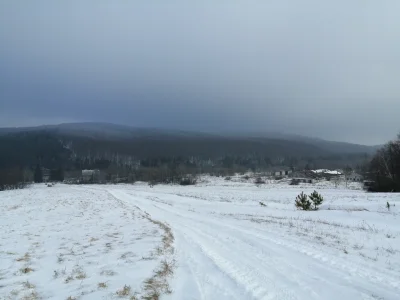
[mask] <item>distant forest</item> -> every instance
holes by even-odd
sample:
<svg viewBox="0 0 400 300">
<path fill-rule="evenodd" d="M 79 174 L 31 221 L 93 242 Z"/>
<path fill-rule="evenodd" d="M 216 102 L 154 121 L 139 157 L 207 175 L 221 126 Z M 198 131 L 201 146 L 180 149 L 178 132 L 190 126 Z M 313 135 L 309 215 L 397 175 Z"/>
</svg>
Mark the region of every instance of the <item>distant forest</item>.
<svg viewBox="0 0 400 300">
<path fill-rule="evenodd" d="M 184 175 L 190 174 L 207 173 L 224 176 L 238 172 L 270 170 L 274 168 L 286 167 L 296 170 L 322 168 L 342 168 L 348 165 L 360 169 L 370 160 L 370 153 L 349 153 L 331 152 L 321 147 L 296 140 L 286 140 L 274 138 L 252 137 L 227 137 L 207 135 L 144 132 L 133 136 L 121 135 L 120 133 L 104 134 L 91 130 L 83 130 L 63 131 L 46 128 L 34 130 L 0 132 L 0 188 L 19 182 L 41 181 L 43 168 L 50 171 L 51 180 L 58 181 L 75 176 L 85 169 L 100 169 L 108 181 L 117 176 L 131 182 L 138 180 L 149 181 L 168 181 L 181 180 Z"/>
</svg>

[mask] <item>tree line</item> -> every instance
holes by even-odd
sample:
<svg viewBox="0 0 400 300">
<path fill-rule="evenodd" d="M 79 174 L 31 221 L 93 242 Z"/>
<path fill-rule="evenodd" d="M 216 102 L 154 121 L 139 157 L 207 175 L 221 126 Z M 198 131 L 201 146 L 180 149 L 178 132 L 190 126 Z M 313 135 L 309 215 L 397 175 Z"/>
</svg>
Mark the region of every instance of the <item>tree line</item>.
<svg viewBox="0 0 400 300">
<path fill-rule="evenodd" d="M 396 139 L 392 140 L 387 143 L 380 149 L 376 153 L 373 157 L 369 165 L 369 169 L 368 176 L 374 183 L 371 188 L 372 191 L 383 192 L 400 192 L 400 133 Z"/>
<path fill-rule="evenodd" d="M 114 182 L 124 182 L 145 181 L 157 183 L 162 182 L 187 182 L 186 174 L 192 178 L 201 173 L 223 176 L 229 176 L 235 173 L 243 173 L 250 170 L 256 172 L 267 170 L 272 167 L 286 166 L 294 169 L 339 167 L 354 162 L 360 163 L 367 159 L 363 154 L 314 154 L 306 155 L 307 149 L 300 149 L 296 156 L 289 142 L 281 142 L 271 145 L 265 143 L 258 140 L 243 141 L 228 139 L 203 139 L 159 140 L 155 141 L 144 139 L 132 141 L 128 140 L 121 140 L 62 136 L 46 131 L 22 132 L 4 135 L 0 135 L 0 189 L 19 187 L 19 183 L 36 182 L 43 182 L 46 176 L 43 172 L 48 172 L 47 176 L 50 181 L 62 181 L 68 178 L 81 176 L 81 170 L 88 169 L 100 169 L 104 175 L 101 181 Z M 282 153 L 277 150 L 282 147 L 290 149 Z"/>
</svg>

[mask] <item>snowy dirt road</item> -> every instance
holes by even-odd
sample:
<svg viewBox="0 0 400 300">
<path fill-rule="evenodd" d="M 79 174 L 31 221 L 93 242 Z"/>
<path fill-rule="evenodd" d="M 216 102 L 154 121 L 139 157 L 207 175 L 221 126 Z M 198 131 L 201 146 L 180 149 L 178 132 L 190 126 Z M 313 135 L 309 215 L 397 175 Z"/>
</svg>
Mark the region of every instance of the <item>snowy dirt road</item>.
<svg viewBox="0 0 400 300">
<path fill-rule="evenodd" d="M 310 242 L 306 234 L 301 234 L 297 225 L 271 222 L 257 222 L 255 218 L 239 218 L 239 211 L 254 210 L 227 202 L 218 203 L 197 199 L 188 199 L 181 196 L 148 192 L 110 191 L 114 196 L 128 202 L 133 202 L 153 216 L 168 223 L 175 234 L 179 269 L 176 280 L 174 298 L 179 299 L 400 299 L 400 281 L 398 265 L 398 251 L 396 255 L 397 269 L 380 268 L 357 253 L 356 259 L 348 253 L 354 250 L 353 244 L 328 247 L 317 238 L 315 243 Z M 356 228 L 344 229 L 357 235 Z M 325 233 L 333 235 L 335 231 Z M 324 232 L 320 231 L 320 236 L 324 236 Z M 346 246 L 352 249 L 344 251 Z M 263 219 L 261 214 L 257 220 Z M 340 240 L 338 233 L 339 242 L 348 243 Z"/>
<path fill-rule="evenodd" d="M 136 218 L 134 229 L 140 224 L 141 231 L 132 231 L 131 237 L 140 234 L 145 241 L 146 232 L 153 232 L 149 236 L 149 246 L 131 243 L 115 244 L 115 250 L 123 253 L 141 251 L 151 256 L 157 246 L 157 237 L 162 235 L 157 222 L 170 228 L 174 238 L 173 245 L 174 272 L 168 279 L 169 292 L 161 294 L 161 299 L 343 299 L 400 299 L 400 197 L 395 194 L 367 194 L 362 191 L 320 186 L 290 187 L 286 185 L 271 184 L 260 187 L 250 184 L 212 180 L 194 187 L 166 186 L 161 185 L 151 188 L 144 184 L 109 186 L 90 186 L 72 187 L 82 195 L 89 192 L 101 199 L 107 198 L 115 209 L 123 208 L 137 216 L 144 216 L 148 219 Z M 108 278 L 110 285 L 116 288 L 122 286 L 127 282 L 126 277 L 135 275 L 138 280 L 132 287 L 139 291 L 146 277 L 150 276 L 162 258 L 147 263 L 144 259 L 130 260 L 131 266 L 127 268 L 124 262 L 119 260 L 108 265 L 106 269 L 119 268 L 119 276 Z M 314 212 L 297 211 L 293 204 L 294 197 L 303 190 L 308 193 L 317 187 L 326 199 L 320 211 Z M 79 296 L 79 299 L 111 299 L 120 297 L 111 291 L 101 293 L 98 291 Z M 124 236 L 130 236 L 123 228 L 131 223 L 128 219 L 117 220 L 119 231 L 124 231 Z M 98 282 L 99 271 L 87 268 L 87 276 Z M 387 202 L 391 203 L 392 209 L 384 208 Z M 96 259 L 104 259 L 103 254 L 99 253 Z M 97 202 L 95 196 L 90 200 Z M 41 285 L 37 282 L 38 292 Z M 93 254 L 91 261 L 96 260 Z"/>
</svg>

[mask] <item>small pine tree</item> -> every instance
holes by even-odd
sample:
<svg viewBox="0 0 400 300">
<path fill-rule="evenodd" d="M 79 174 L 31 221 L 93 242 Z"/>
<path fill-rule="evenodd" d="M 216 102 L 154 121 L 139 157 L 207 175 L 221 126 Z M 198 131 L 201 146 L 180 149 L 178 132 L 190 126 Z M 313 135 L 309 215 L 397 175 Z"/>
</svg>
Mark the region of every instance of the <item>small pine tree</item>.
<svg viewBox="0 0 400 300">
<path fill-rule="evenodd" d="M 302 192 L 302 193 L 297 196 L 295 202 L 295 206 L 299 209 L 306 210 L 310 210 L 311 206 L 311 202 L 308 200 L 308 196 Z"/>
<path fill-rule="evenodd" d="M 314 210 L 318 210 L 318 206 L 321 205 L 324 199 L 323 198 L 317 191 L 314 191 L 309 197 L 312 202 L 314 206 Z"/>
<path fill-rule="evenodd" d="M 36 167 L 34 174 L 34 182 L 37 183 L 42 183 L 43 181 L 43 177 L 42 170 L 39 164 Z"/>
</svg>

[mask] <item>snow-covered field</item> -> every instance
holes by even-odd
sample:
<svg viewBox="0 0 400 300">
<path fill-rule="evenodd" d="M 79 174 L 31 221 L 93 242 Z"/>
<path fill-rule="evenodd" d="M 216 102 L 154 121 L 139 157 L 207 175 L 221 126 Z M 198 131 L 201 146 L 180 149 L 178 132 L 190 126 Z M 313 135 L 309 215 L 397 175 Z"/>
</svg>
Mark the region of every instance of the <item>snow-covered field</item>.
<svg viewBox="0 0 400 300">
<path fill-rule="evenodd" d="M 257 186 L 251 180 L 244 182 L 237 178 L 227 181 L 222 178 L 205 177 L 199 185 L 187 187 L 162 185 L 151 187 L 141 182 L 134 185 L 82 186 L 57 185 L 49 188 L 44 185 L 35 185 L 25 190 L 0 192 L 0 299 L 157 299 L 158 295 L 163 299 L 289 299 L 400 299 L 400 194 L 366 194 L 356 185 L 336 188 L 325 182 L 312 185 L 290 186 L 286 183 L 270 182 Z M 295 210 L 294 199 L 299 192 L 311 193 L 316 188 L 326 199 L 319 211 L 306 212 Z"/>
</svg>

